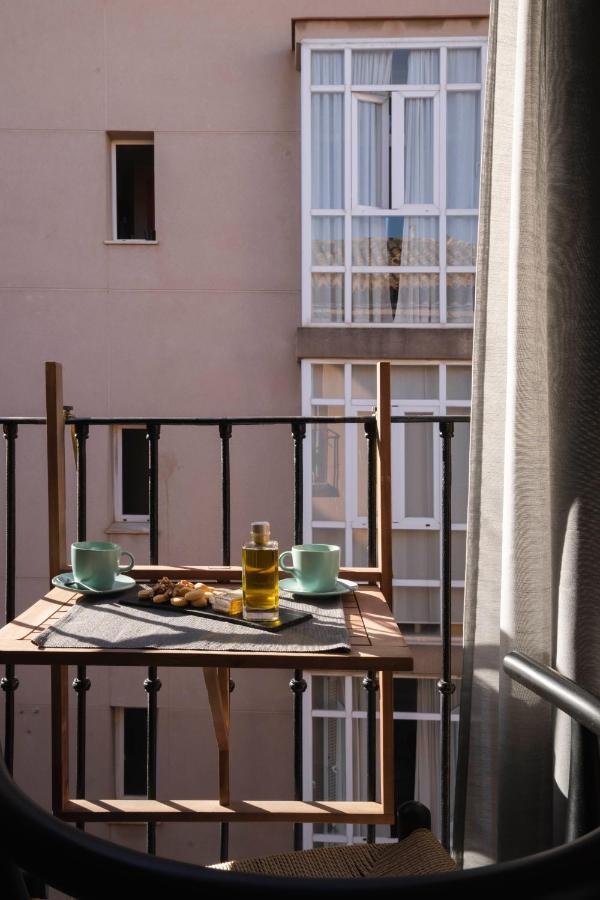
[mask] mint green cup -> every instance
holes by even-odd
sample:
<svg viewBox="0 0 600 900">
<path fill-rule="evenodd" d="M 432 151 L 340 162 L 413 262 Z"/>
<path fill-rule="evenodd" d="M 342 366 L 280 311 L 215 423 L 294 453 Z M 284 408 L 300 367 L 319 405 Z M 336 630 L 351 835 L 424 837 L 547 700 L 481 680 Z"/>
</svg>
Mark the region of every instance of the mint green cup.
<svg viewBox="0 0 600 900">
<path fill-rule="evenodd" d="M 84 541 L 71 544 L 71 564 L 75 581 L 87 588 L 99 591 L 109 591 L 113 588 L 116 576 L 130 571 L 134 564 L 134 558 L 128 551 L 124 551 L 118 544 L 100 541 Z M 119 562 L 122 555 L 128 556 L 130 560 L 129 564 L 120 567 Z"/>
<path fill-rule="evenodd" d="M 280 568 L 293 575 L 302 590 L 315 593 L 326 593 L 335 589 L 339 572 L 340 560 L 340 549 L 337 545 L 321 544 L 303 544 L 294 546 L 280 555 L 279 560 Z M 290 554 L 292 558 L 293 566 L 285 565 L 284 560 Z"/>
</svg>

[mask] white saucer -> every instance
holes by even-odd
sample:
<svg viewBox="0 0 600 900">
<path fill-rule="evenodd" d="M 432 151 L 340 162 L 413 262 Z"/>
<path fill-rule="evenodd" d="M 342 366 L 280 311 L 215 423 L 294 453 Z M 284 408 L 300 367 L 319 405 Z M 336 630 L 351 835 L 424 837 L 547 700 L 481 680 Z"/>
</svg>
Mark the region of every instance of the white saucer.
<svg viewBox="0 0 600 900">
<path fill-rule="evenodd" d="M 309 591 L 301 587 L 297 580 L 293 578 L 287 578 L 280 581 L 279 585 L 282 590 L 288 591 L 299 596 L 328 597 L 333 597 L 349 593 L 357 589 L 357 583 L 343 579 L 337 579 L 335 590 L 324 592 L 319 592 Z"/>
<path fill-rule="evenodd" d="M 54 586 L 69 590 L 86 595 L 93 595 L 98 596 L 122 592 L 133 587 L 136 583 L 134 579 L 128 576 L 120 574 L 116 576 L 112 588 L 107 591 L 101 591 L 87 587 L 75 581 L 71 572 L 57 575 L 51 580 Z"/>
</svg>

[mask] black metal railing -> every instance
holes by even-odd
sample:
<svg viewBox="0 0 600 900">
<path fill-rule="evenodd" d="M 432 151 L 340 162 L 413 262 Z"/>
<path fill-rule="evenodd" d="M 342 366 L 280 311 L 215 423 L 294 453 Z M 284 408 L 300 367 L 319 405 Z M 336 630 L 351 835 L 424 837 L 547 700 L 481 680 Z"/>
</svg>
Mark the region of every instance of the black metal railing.
<svg viewBox="0 0 600 900">
<path fill-rule="evenodd" d="M 292 900 L 303 900 L 308 894 L 316 900 L 335 900 L 358 895 L 405 896 L 420 900 L 457 896 L 467 900 L 478 900 L 482 897 L 524 896 L 546 900 L 591 900 L 600 894 L 597 860 L 600 849 L 600 827 L 554 849 L 508 862 L 434 874 L 379 879 L 271 877 L 224 872 L 142 854 L 74 830 L 36 806 L 11 780 L 0 762 L 0 869 L 6 894 L 24 900 L 30 896 L 18 867 L 30 872 L 70 895 L 102 899 L 108 894 L 121 895 L 115 885 L 135 883 L 137 892 L 150 899 L 173 895 L 183 900 L 223 893 L 234 900 L 247 898 L 249 889 L 266 900 L 283 896 Z M 514 651 L 503 659 L 506 673 L 568 714 L 595 741 L 600 735 L 600 700 L 560 674 Z"/>
<path fill-rule="evenodd" d="M 321 416 L 202 418 L 81 417 L 70 415 L 71 409 L 66 406 L 65 425 L 74 429 L 76 454 L 77 539 L 85 541 L 87 532 L 87 466 L 86 447 L 92 430 L 99 426 L 145 426 L 148 446 L 150 562 L 155 566 L 159 560 L 158 445 L 162 427 L 217 427 L 221 446 L 222 565 L 229 566 L 231 557 L 231 488 L 230 445 L 235 429 L 241 426 L 286 426 L 290 428 L 293 445 L 294 488 L 293 513 L 295 544 L 303 541 L 304 456 L 303 451 L 307 425 L 361 425 L 368 443 L 367 464 L 368 502 L 368 565 L 375 568 L 377 561 L 377 424 L 374 416 Z M 438 686 L 441 710 L 441 778 L 442 842 L 449 848 L 450 836 L 450 727 L 451 695 L 454 690 L 451 669 L 451 449 L 454 422 L 470 422 L 469 416 L 393 416 L 392 424 L 438 424 L 442 448 L 442 516 L 441 529 L 442 553 L 440 606 L 442 669 Z M 6 442 L 6 582 L 5 623 L 15 616 L 15 584 L 16 562 L 15 529 L 16 514 L 15 443 L 19 425 L 44 425 L 44 418 L 0 418 Z M 143 685 L 147 695 L 147 797 L 155 800 L 157 784 L 157 694 L 161 686 L 156 667 L 150 667 Z M 91 684 L 84 666 L 79 666 L 73 684 L 77 697 L 76 772 L 76 797 L 85 797 L 86 767 L 86 724 L 87 697 Z M 296 670 L 290 682 L 294 708 L 294 798 L 301 801 L 304 795 L 302 750 L 303 700 L 306 684 L 302 671 Z M 376 800 L 376 701 L 377 681 L 373 672 L 368 672 L 362 683 L 367 693 L 367 780 L 369 800 Z M 13 666 L 7 666 L 1 686 L 5 694 L 5 728 L 4 755 L 8 769 L 12 769 L 14 749 L 14 693 L 18 685 Z M 149 822 L 147 834 L 147 851 L 153 855 L 156 850 L 155 824 Z M 228 825 L 221 824 L 221 859 L 228 856 Z M 297 823 L 294 827 L 294 847 L 302 849 L 302 828 Z M 368 839 L 375 840 L 374 826 L 368 826 Z"/>
</svg>

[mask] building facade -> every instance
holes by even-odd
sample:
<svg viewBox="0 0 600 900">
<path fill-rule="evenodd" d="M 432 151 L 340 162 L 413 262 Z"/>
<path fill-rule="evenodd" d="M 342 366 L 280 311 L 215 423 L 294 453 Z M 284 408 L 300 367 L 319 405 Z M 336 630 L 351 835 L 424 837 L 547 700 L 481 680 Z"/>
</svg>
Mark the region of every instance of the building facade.
<svg viewBox="0 0 600 900">
<path fill-rule="evenodd" d="M 74 0 L 50 5 L 29 1 L 4 5 L 0 14 L 0 102 L 2 415 L 44 415 L 43 362 L 56 359 L 64 365 L 65 400 L 78 414 L 96 416 L 211 416 L 369 413 L 374 403 L 374 362 L 392 360 L 394 412 L 430 415 L 468 411 L 480 139 L 486 52 L 488 0 L 374 0 L 366 8 L 356 0 L 335 1 L 326 10 L 305 0 L 263 0 L 259 3 Z M 398 620 L 422 651 L 418 674 L 434 676 L 439 572 L 439 459 L 433 428 L 396 426 L 394 437 L 394 604 Z M 162 429 L 160 441 L 160 559 L 168 563 L 220 563 L 219 438 L 215 429 Z M 307 436 L 304 538 L 340 544 L 345 564 L 363 564 L 366 551 L 366 444 L 356 427 L 314 426 Z M 233 787 L 236 795 L 287 796 L 292 790 L 291 703 L 286 678 L 234 673 Z M 88 440 L 88 536 L 117 540 L 141 562 L 149 561 L 143 434 L 98 426 Z M 363 790 L 364 707 L 357 679 L 314 677 L 308 689 L 305 787 L 317 796 L 349 799 Z M 253 519 L 268 518 L 283 548 L 292 544 L 292 444 L 289 428 L 235 428 L 232 440 L 232 563 Z M 88 791 L 96 796 L 142 791 L 135 765 L 145 700 L 142 671 L 90 671 Z M 166 670 L 159 698 L 159 796 L 212 795 L 217 786 L 216 757 L 202 678 Z M 18 609 L 27 606 L 47 588 L 44 434 L 23 428 L 18 439 Z M 49 803 L 49 691 L 35 671 L 23 672 L 17 696 L 16 776 L 38 800 Z M 406 793 L 431 794 L 437 708 L 431 680 L 408 679 L 398 685 L 398 721 L 405 739 Z M 467 428 L 456 432 L 453 524 L 455 623 L 459 629 L 466 512 Z M 159 853 L 202 863 L 217 860 L 218 835 L 212 826 L 160 825 Z M 289 848 L 291 827 L 232 827 L 231 854 L 239 856 Z M 305 827 L 306 844 L 363 839 L 365 829 L 344 827 L 319 834 Z M 98 825 L 97 832 L 142 848 L 142 827 Z M 71 540 L 75 538 L 74 469 L 67 472 Z"/>
</svg>

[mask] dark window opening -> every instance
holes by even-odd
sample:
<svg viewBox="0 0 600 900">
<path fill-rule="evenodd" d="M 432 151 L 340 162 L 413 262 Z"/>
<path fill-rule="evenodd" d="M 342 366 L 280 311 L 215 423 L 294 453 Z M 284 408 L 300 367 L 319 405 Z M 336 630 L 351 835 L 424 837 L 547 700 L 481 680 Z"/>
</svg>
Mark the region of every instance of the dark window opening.
<svg viewBox="0 0 600 900">
<path fill-rule="evenodd" d="M 123 712 L 124 718 L 124 759 L 123 790 L 124 796 L 147 796 L 147 767 L 146 763 L 147 745 L 147 710 L 143 708 L 124 708 Z"/>
<path fill-rule="evenodd" d="M 116 156 L 116 174 L 117 240 L 155 240 L 154 179 L 154 146 L 150 144 L 117 144 L 115 148 Z"/>
<path fill-rule="evenodd" d="M 145 429 L 123 428 L 121 432 L 122 452 L 121 480 L 122 484 L 122 513 L 124 517 L 128 515 L 145 516 L 149 515 L 149 480 L 148 447 Z"/>
</svg>

